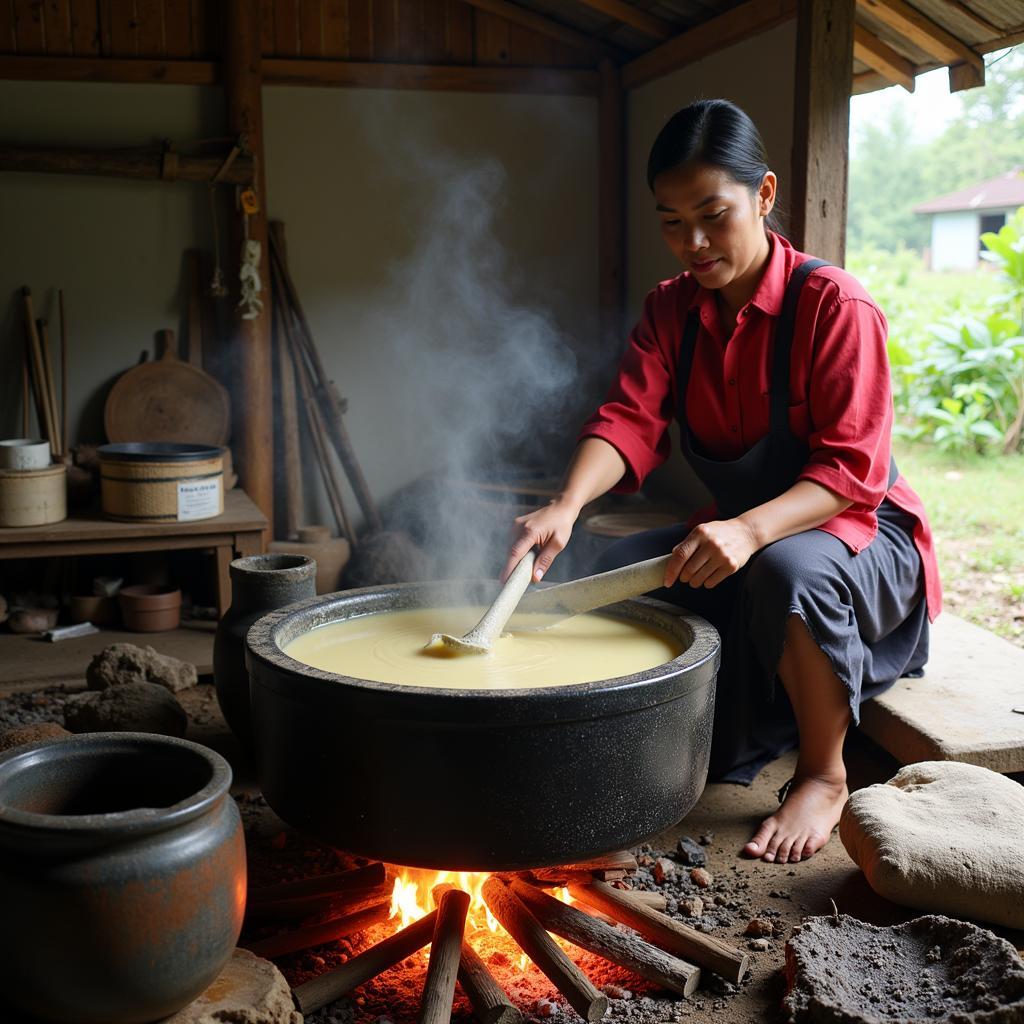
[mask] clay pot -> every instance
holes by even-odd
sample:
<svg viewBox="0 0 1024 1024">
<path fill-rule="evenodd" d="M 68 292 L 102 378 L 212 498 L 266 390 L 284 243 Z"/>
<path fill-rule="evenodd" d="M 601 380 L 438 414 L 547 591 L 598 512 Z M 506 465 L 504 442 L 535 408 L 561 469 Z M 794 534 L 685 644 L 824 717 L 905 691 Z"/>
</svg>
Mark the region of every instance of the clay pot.
<svg viewBox="0 0 1024 1024">
<path fill-rule="evenodd" d="M 22 747 L 0 756 L 0 904 L 3 908 L 0 954 L 5 979 L 2 1000 L 36 1020 L 69 1024 L 140 1024 L 163 1019 L 190 1003 L 214 981 L 232 953 L 241 928 L 246 892 L 245 848 L 239 811 L 230 796 L 231 770 L 224 758 L 201 746 L 184 740 L 139 733 L 99 733 L 59 742 Z"/>
<path fill-rule="evenodd" d="M 49 442 L 41 439 L 23 438 L 0 440 L 0 469 L 22 471 L 44 469 L 51 465 L 51 452 Z"/>
<path fill-rule="evenodd" d="M 119 604 L 124 625 L 127 629 L 140 632 L 159 632 L 177 629 L 180 623 L 181 591 L 160 585 L 136 585 L 122 588 L 118 596 Z"/>
<path fill-rule="evenodd" d="M 307 556 L 287 554 L 268 554 L 237 559 L 231 562 L 232 604 L 219 623 L 215 637 L 213 663 L 216 690 L 220 707 L 230 728 L 249 747 L 252 741 L 252 730 L 248 673 L 245 662 L 245 640 L 249 629 L 255 621 L 267 613 L 315 596 L 317 563 Z"/>
<path fill-rule="evenodd" d="M 114 598 L 92 595 L 72 595 L 69 602 L 70 618 L 72 623 L 90 622 L 98 626 L 110 625 L 118 620 L 117 602 Z"/>
</svg>

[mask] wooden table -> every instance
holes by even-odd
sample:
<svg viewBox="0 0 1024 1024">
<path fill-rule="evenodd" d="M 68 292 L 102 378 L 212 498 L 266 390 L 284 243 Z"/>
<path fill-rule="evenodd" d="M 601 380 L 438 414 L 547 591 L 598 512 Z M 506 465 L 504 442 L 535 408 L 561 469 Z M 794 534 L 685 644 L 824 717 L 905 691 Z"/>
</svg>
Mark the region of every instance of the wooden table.
<svg viewBox="0 0 1024 1024">
<path fill-rule="evenodd" d="M 263 553 L 267 520 L 247 495 L 238 488 L 225 492 L 224 512 L 218 517 L 196 521 L 169 523 L 141 523 L 116 521 L 104 518 L 99 512 L 81 514 L 48 526 L 0 529 L 0 559 L 90 555 L 195 549 L 213 549 L 216 557 L 218 614 L 223 615 L 230 601 L 230 561 L 234 558 Z"/>
</svg>

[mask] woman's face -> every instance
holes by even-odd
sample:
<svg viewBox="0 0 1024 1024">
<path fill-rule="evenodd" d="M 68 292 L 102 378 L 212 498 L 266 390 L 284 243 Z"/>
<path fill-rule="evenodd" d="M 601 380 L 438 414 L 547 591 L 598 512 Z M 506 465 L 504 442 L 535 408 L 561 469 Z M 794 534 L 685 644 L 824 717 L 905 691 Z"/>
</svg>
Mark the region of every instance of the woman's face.
<svg viewBox="0 0 1024 1024">
<path fill-rule="evenodd" d="M 775 175 L 768 171 L 758 192 L 753 193 L 722 169 L 695 162 L 660 173 L 653 184 L 656 206 L 664 240 L 685 270 L 691 271 L 699 283 L 706 288 L 720 289 L 740 280 L 749 272 L 759 269 L 767 246 L 764 221 L 774 202 L 776 183 Z"/>
</svg>

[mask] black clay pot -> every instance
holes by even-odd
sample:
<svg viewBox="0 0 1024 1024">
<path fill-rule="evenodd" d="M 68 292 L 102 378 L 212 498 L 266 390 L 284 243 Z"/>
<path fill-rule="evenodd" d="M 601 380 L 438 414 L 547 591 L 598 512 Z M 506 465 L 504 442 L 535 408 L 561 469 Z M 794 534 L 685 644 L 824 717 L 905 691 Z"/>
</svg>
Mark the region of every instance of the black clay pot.
<svg viewBox="0 0 1024 1024">
<path fill-rule="evenodd" d="M 58 743 L 19 748 L 0 757 L 0 1000 L 36 1020 L 74 1024 L 142 1024 L 167 1017 L 192 1001 L 214 981 L 233 951 L 242 924 L 246 887 L 245 850 L 239 811 L 228 794 L 232 772 L 224 758 L 199 745 L 183 740 L 141 733 L 98 733 Z"/>
<path fill-rule="evenodd" d="M 717 632 L 705 621 L 662 603 L 644 599 L 613 606 L 610 613 L 659 628 L 679 639 L 685 651 L 670 663 L 629 676 L 568 686 L 502 690 L 439 689 L 365 681 L 318 670 L 289 658 L 282 650 L 294 638 L 318 626 L 346 618 L 413 607 L 440 607 L 464 602 L 468 595 L 448 584 L 406 584 L 325 596 L 262 618 L 251 629 L 247 640 L 255 738 L 262 791 L 275 811 L 296 828 L 333 846 L 393 863 L 431 868 L 489 871 L 562 864 L 634 845 L 684 818 L 699 797 L 706 780 L 720 645 Z M 481 604 L 495 595 L 491 586 L 468 596 Z"/>
<path fill-rule="evenodd" d="M 219 705 L 230 728 L 248 748 L 252 742 L 252 731 L 248 675 L 245 663 L 245 637 L 251 625 L 264 614 L 314 596 L 316 592 L 316 562 L 312 559 L 302 555 L 273 554 L 246 557 L 231 561 L 232 604 L 218 624 L 215 637 L 213 663 L 215 684 Z"/>
</svg>

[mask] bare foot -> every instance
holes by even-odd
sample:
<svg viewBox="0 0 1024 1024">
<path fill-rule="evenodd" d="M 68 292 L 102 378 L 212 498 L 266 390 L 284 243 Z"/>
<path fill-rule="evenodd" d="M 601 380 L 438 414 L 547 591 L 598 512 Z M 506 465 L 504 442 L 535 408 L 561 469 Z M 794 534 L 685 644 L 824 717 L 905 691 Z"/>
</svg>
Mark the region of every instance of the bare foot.
<svg viewBox="0 0 1024 1024">
<path fill-rule="evenodd" d="M 777 812 L 764 821 L 752 839 L 743 849 L 744 855 L 770 862 L 797 862 L 814 854 L 828 842 L 833 829 L 838 823 L 844 805 L 849 795 L 844 777 L 796 776 L 783 803 Z"/>
</svg>

